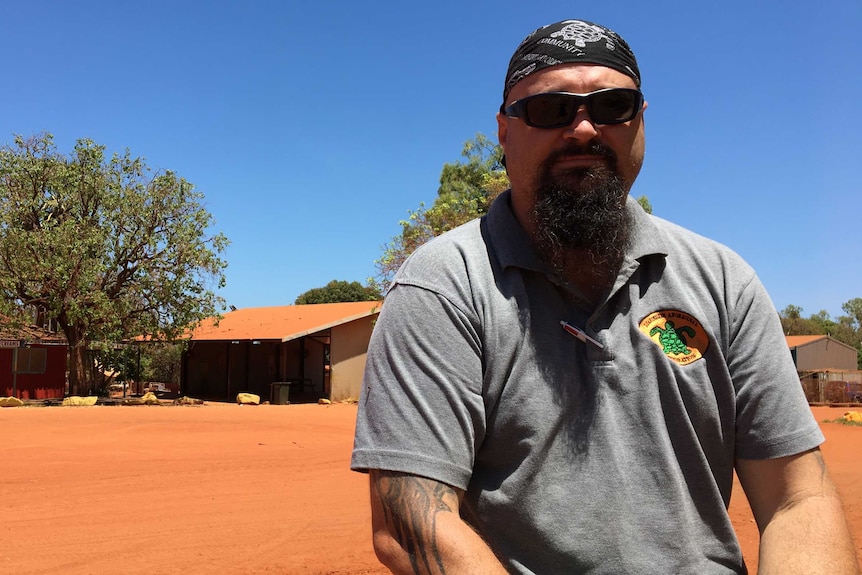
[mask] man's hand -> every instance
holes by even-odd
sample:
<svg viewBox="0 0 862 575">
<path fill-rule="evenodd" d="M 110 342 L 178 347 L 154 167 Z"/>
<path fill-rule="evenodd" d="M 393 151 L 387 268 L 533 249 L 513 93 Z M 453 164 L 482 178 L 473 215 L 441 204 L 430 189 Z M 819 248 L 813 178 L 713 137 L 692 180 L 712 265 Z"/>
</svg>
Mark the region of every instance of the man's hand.
<svg viewBox="0 0 862 575">
<path fill-rule="evenodd" d="M 799 455 L 769 460 L 737 460 L 736 465 L 738 476 L 749 501 L 761 534 L 758 575 L 780 574 L 785 575 L 802 574 L 859 575 L 859 567 L 854 546 L 839 497 L 828 473 L 819 448 Z"/>
<path fill-rule="evenodd" d="M 375 551 L 380 561 L 394 573 L 415 575 L 422 574 L 505 574 L 506 570 L 483 540 L 459 516 L 459 505 L 463 493 L 445 484 L 429 479 L 400 473 L 372 470 L 370 476 L 373 538 Z"/>
</svg>

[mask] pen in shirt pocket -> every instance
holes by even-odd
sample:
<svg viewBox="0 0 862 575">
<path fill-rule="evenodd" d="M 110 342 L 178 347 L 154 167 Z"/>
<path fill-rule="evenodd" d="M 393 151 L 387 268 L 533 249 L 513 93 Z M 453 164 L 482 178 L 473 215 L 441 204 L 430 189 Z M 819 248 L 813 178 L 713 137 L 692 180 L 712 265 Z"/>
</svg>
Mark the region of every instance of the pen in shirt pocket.
<svg viewBox="0 0 862 575">
<path fill-rule="evenodd" d="M 589 342 L 596 346 L 600 349 L 604 349 L 604 345 L 588 335 L 582 330 L 574 326 L 563 320 L 560 323 L 564 330 L 578 339 L 585 343 Z"/>
</svg>

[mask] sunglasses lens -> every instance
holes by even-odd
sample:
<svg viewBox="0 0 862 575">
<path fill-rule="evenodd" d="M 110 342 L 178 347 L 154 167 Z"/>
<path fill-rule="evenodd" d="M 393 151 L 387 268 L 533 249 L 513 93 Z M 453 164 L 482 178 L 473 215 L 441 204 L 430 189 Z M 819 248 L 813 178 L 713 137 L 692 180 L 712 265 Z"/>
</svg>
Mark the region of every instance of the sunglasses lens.
<svg viewBox="0 0 862 575">
<path fill-rule="evenodd" d="M 529 124 L 538 127 L 556 127 L 570 124 L 574 120 L 580 101 L 564 94 L 540 94 L 528 99 L 525 103 L 525 118 Z"/>
<path fill-rule="evenodd" d="M 603 90 L 585 95 L 566 93 L 544 93 L 528 97 L 516 102 L 504 111 L 509 114 L 521 118 L 530 126 L 541 128 L 556 128 L 566 126 L 573 122 L 581 105 L 586 105 L 592 121 L 601 125 L 624 123 L 634 118 L 639 111 L 642 104 L 642 97 L 640 91 L 624 88 Z"/>
<path fill-rule="evenodd" d="M 633 90 L 610 90 L 590 95 L 591 102 L 590 111 L 593 121 L 600 124 L 609 124 L 622 123 L 631 120 L 638 112 L 639 93 Z"/>
</svg>

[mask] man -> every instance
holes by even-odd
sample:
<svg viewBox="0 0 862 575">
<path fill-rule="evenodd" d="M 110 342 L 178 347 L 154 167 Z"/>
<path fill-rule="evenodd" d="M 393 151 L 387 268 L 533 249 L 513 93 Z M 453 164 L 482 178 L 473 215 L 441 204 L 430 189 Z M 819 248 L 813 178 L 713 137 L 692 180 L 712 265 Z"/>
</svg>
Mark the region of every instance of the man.
<svg viewBox="0 0 862 575">
<path fill-rule="evenodd" d="M 585 21 L 564 21 L 536 30 L 519 46 L 509 65 L 497 128 L 512 189 L 495 200 L 486 216 L 433 240 L 415 252 L 400 270 L 387 297 L 373 335 L 358 416 L 352 468 L 370 472 L 374 549 L 394 573 L 635 573 L 690 574 L 747 573 L 727 511 L 735 468 L 761 530 L 760 573 L 858 573 L 855 553 L 839 501 L 818 450 L 822 436 L 805 400 L 774 309 L 754 272 L 730 250 L 647 214 L 628 195 L 641 167 L 644 153 L 644 110 L 639 68 L 629 47 L 615 32 Z"/>
</svg>

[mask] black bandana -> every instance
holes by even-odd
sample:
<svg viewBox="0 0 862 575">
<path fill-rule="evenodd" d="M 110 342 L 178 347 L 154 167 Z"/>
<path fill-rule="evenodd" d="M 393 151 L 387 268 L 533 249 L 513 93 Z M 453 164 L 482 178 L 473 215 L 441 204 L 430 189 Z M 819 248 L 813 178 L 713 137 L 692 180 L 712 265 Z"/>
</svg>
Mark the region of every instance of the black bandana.
<svg viewBox="0 0 862 575">
<path fill-rule="evenodd" d="M 628 45 L 619 35 L 607 28 L 590 22 L 579 20 L 566 20 L 540 28 L 528 36 L 519 46 L 510 60 L 504 88 L 504 105 L 512 87 L 528 75 L 547 67 L 563 63 L 588 63 L 602 65 L 616 70 L 632 78 L 640 88 L 640 74 L 635 57 Z"/>
</svg>

